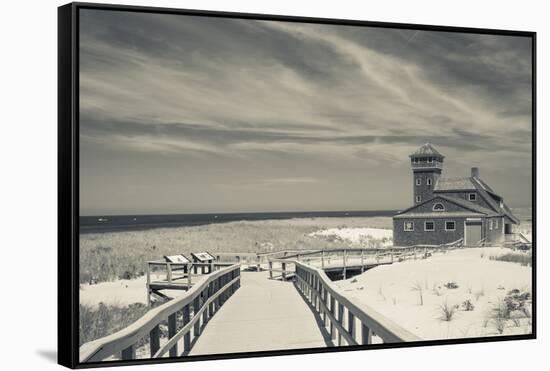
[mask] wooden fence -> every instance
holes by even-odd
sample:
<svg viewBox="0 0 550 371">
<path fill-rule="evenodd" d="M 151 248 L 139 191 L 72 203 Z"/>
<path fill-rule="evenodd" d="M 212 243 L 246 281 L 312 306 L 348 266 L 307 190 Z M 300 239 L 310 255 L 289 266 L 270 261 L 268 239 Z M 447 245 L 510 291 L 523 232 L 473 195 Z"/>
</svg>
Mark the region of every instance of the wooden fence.
<svg viewBox="0 0 550 371">
<path fill-rule="evenodd" d="M 370 344 L 375 333 L 385 343 L 420 341 L 421 339 L 413 334 L 397 325 L 372 309 L 366 308 L 359 308 L 342 294 L 338 290 L 322 269 L 309 266 L 294 260 L 296 279 L 296 286 L 306 300 L 310 302 L 314 310 L 318 313 L 322 320 L 322 324 L 330 335 L 335 345 L 342 346 L 344 341 L 347 345 Z"/>
<path fill-rule="evenodd" d="M 215 314 L 223 304 L 240 286 L 240 264 L 234 264 L 204 276 L 203 280 L 198 282 L 183 295 L 147 312 L 143 317 L 126 328 L 112 335 L 83 344 L 79 350 L 81 362 L 95 362 L 104 360 L 111 357 L 129 360 L 136 358 L 136 350 L 142 342 L 146 348 L 148 339 L 148 354 L 143 358 L 156 358 L 166 356 L 175 357 L 187 354 L 209 319 Z M 168 338 L 161 346 L 160 326 L 167 321 L 168 333 Z M 178 349 L 178 343 L 183 337 L 183 349 Z"/>
</svg>

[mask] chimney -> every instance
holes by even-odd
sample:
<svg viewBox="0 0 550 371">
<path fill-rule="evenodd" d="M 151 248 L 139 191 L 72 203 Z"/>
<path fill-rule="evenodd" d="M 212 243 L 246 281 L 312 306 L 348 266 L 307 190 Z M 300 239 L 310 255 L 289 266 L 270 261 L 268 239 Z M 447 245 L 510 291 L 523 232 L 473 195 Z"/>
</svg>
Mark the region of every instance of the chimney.
<svg viewBox="0 0 550 371">
<path fill-rule="evenodd" d="M 471 170 L 471 177 L 479 177 L 479 168 L 477 167 L 472 167 Z"/>
</svg>

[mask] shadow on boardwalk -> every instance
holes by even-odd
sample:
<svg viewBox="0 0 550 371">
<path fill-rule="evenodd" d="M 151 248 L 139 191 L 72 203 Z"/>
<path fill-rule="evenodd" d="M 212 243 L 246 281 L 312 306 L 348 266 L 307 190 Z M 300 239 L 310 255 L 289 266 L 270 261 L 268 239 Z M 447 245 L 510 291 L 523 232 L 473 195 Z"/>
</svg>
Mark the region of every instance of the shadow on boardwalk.
<svg viewBox="0 0 550 371">
<path fill-rule="evenodd" d="M 243 352 L 325 347 L 331 340 L 319 328 L 320 319 L 316 317 L 291 282 L 285 282 L 269 280 L 267 272 L 242 272 L 241 279 L 241 286 L 210 321 L 192 349 L 189 355 Z"/>
</svg>

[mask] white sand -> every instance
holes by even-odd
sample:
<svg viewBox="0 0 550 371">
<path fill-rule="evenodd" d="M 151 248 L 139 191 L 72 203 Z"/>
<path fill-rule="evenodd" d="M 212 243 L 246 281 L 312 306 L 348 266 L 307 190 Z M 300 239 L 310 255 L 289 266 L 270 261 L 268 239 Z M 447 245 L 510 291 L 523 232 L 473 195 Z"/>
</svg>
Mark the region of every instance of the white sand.
<svg viewBox="0 0 550 371">
<path fill-rule="evenodd" d="M 510 251 L 499 248 L 479 248 L 473 249 L 456 250 L 446 254 L 434 256 L 426 260 L 408 261 L 391 265 L 377 267 L 351 279 L 337 283 L 349 297 L 359 305 L 365 304 L 378 311 L 413 333 L 424 339 L 442 339 L 498 335 L 494 321 L 487 319 L 494 305 L 512 289 L 517 289 L 531 291 L 531 268 L 512 263 L 488 260 L 490 255 L 497 255 Z M 473 311 L 458 310 L 450 322 L 440 320 L 441 314 L 440 305 L 446 301 L 449 305 L 460 304 L 469 298 L 475 307 Z M 525 319 L 516 327 L 510 320 L 503 334 L 523 334 L 532 332 L 529 320 Z M 420 305 L 419 292 L 411 288 L 417 284 L 422 288 L 424 304 Z M 460 286 L 456 289 L 448 289 L 443 286 L 446 282 L 455 282 Z M 478 292 L 484 292 L 483 296 L 476 298 Z"/>
<path fill-rule="evenodd" d="M 358 245 L 368 240 L 381 240 L 383 246 L 392 245 L 393 231 L 389 229 L 371 228 L 331 228 L 314 232 L 308 235 L 314 237 L 335 237 L 347 241 L 353 245 Z"/>
<path fill-rule="evenodd" d="M 110 282 L 104 282 L 92 285 L 84 284 L 80 284 L 80 303 L 96 306 L 101 302 L 105 304 L 124 306 L 135 303 L 141 303 L 146 304 L 147 300 L 146 281 L 146 277 L 144 276 L 139 278 L 130 280 L 123 279 Z M 175 297 L 184 294 L 185 290 L 163 290 L 163 293 L 171 297 Z M 155 280 L 165 279 L 165 275 L 155 275 L 153 274 L 151 278 Z"/>
</svg>

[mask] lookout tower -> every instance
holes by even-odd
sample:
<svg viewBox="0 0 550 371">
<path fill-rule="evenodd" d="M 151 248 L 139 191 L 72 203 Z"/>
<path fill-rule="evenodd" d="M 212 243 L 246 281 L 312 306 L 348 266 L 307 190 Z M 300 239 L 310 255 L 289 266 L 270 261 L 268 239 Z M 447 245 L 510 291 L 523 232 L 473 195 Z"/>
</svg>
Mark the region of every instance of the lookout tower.
<svg viewBox="0 0 550 371">
<path fill-rule="evenodd" d="M 433 191 L 436 184 L 441 175 L 442 171 L 444 156 L 435 149 L 430 143 L 426 143 L 413 153 L 410 155 L 411 161 L 411 165 L 413 172 L 413 204 L 415 205 L 433 198 Z"/>
</svg>

